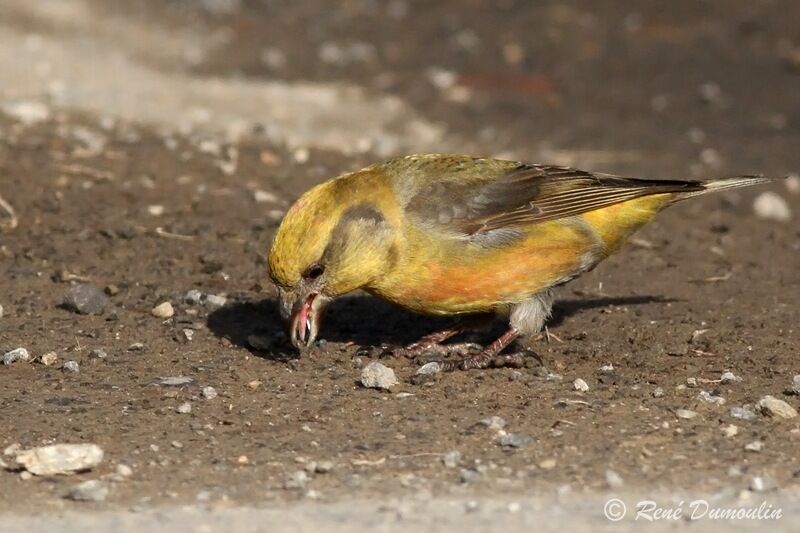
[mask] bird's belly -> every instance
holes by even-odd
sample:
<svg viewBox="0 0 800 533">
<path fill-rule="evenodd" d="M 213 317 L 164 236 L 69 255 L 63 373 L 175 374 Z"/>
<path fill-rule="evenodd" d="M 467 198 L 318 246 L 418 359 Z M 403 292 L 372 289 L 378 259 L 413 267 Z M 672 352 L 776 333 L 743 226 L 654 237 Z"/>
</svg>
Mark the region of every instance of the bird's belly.
<svg viewBox="0 0 800 533">
<path fill-rule="evenodd" d="M 428 253 L 392 272 L 371 291 L 375 294 L 412 310 L 432 314 L 454 314 L 487 312 L 526 300 L 538 292 L 573 277 L 597 262 L 599 252 L 585 232 L 568 230 L 540 232 L 511 245 L 498 248 L 483 248 L 464 245 L 427 248 Z"/>
</svg>

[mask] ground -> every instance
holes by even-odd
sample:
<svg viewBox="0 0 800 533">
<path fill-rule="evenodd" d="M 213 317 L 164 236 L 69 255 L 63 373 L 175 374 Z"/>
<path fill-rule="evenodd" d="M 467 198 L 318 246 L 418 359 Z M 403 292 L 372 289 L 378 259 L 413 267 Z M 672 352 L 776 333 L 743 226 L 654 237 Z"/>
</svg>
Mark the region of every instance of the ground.
<svg viewBox="0 0 800 533">
<path fill-rule="evenodd" d="M 666 210 L 617 255 L 560 290 L 548 340 L 539 340 L 526 368 L 449 373 L 425 382 L 413 379 L 418 363 L 393 354 L 393 350 L 448 322 L 412 315 L 366 295 L 354 295 L 333 305 L 320 343 L 300 358 L 286 344 L 264 258 L 282 213 L 303 190 L 329 177 L 399 153 L 449 151 L 569 165 L 630 176 L 696 178 L 755 173 L 778 177 L 800 171 L 800 36 L 795 28 L 800 6 L 790 1 L 688 1 L 597 4 L 593 2 L 351 1 L 333 7 L 327 2 L 150 1 L 122 2 L 0 0 L 0 196 L 17 215 L 0 208 L 0 355 L 22 346 L 35 358 L 55 351 L 56 364 L 17 362 L 0 368 L 0 450 L 16 443 L 26 448 L 58 442 L 92 442 L 104 448 L 105 461 L 88 473 L 25 480 L 14 467 L 0 472 L 0 509 L 24 521 L 25 513 L 201 506 L 347 505 L 350 500 L 366 506 L 411 499 L 523 503 L 523 515 L 556 497 L 564 512 L 551 514 L 553 525 L 570 519 L 570 502 L 601 526 L 603 500 L 624 493 L 629 506 L 648 495 L 698 494 L 736 505 L 797 500 L 800 494 L 800 419 L 736 418 L 730 408 L 751 406 L 769 394 L 800 409 L 800 398 L 786 392 L 800 369 L 797 293 L 800 287 L 797 177 L 763 187 L 696 199 Z M 105 290 L 110 301 L 101 314 L 79 315 L 63 305 L 66 292 L 85 282 Z M 361 367 L 375 359 L 394 369 L 401 382 L 389 392 L 366 389 L 359 384 Z M 106 479 L 111 493 L 103 503 L 72 503 L 62 497 L 76 481 Z M 765 190 L 784 198 L 796 221 L 757 217 L 752 203 Z M 189 290 L 225 297 L 224 305 L 186 300 Z M 502 447 L 501 431 L 530 439 L 523 448 Z M 167 300 L 176 315 L 158 319 L 150 311 Z M 478 423 L 492 415 L 507 421 L 500 432 Z M 800 518 L 791 502 L 782 523 L 788 531 Z M 193 381 L 179 386 L 161 385 L 161 378 L 181 376 Z M 132 468 L 130 477 L 114 475 L 120 463 Z M 79 373 L 64 370 L 66 361 L 77 361 Z M 588 391 L 575 390 L 577 377 L 588 383 Z M 720 381 L 725 371 L 741 379 Z"/>
</svg>

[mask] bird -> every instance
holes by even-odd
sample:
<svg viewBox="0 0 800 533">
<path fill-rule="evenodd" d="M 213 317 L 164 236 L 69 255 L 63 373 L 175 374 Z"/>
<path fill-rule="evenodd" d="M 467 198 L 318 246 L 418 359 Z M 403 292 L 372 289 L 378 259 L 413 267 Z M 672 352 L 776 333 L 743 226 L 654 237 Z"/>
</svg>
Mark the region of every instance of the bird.
<svg viewBox="0 0 800 533">
<path fill-rule="evenodd" d="M 628 238 L 663 209 L 678 202 L 713 192 L 769 182 L 769 177 L 747 175 L 705 180 L 666 180 L 623 177 L 559 166 L 453 154 L 416 154 L 396 158 L 330 179 L 309 189 L 288 209 L 276 232 L 268 256 L 269 275 L 277 288 L 280 314 L 287 325 L 291 343 L 302 352 L 317 339 L 326 307 L 333 299 L 359 289 L 411 311 L 431 316 L 453 316 L 462 319 L 452 327 L 432 333 L 404 348 L 409 357 L 429 350 L 442 355 L 459 353 L 459 360 L 442 358 L 424 365 L 430 372 L 477 369 L 499 366 L 521 366 L 524 352 L 501 354 L 514 340 L 539 335 L 551 313 L 555 288 L 595 268 L 601 261 L 620 249 Z M 507 318 L 509 328 L 498 338 L 476 352 L 469 343 L 443 344 L 468 327 L 470 316 L 492 314 Z"/>
</svg>

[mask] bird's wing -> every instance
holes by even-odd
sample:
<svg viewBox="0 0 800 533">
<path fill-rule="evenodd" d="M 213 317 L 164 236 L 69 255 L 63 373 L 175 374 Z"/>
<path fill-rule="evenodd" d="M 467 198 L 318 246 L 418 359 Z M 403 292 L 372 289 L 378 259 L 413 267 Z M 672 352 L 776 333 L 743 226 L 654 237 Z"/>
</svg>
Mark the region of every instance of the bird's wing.
<svg viewBox="0 0 800 533">
<path fill-rule="evenodd" d="M 634 179 L 593 173 L 565 167 L 482 160 L 473 160 L 471 165 L 459 166 L 455 172 L 445 166 L 433 164 L 430 168 L 440 174 L 425 173 L 422 183 L 406 204 L 406 213 L 428 226 L 437 226 L 446 231 L 474 235 L 569 217 L 648 195 L 704 190 L 700 182 Z"/>
</svg>

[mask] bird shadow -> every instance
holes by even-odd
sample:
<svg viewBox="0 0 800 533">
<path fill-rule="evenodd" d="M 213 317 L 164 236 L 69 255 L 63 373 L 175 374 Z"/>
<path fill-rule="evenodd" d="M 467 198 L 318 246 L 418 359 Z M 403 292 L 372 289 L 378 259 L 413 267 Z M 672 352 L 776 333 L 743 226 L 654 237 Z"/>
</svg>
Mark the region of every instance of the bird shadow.
<svg viewBox="0 0 800 533">
<path fill-rule="evenodd" d="M 350 342 L 362 346 L 402 346 L 415 341 L 425 335 L 454 324 L 454 319 L 415 314 L 368 295 L 352 295 L 335 300 L 328 308 L 322 336 L 326 341 L 344 343 Z M 207 327 L 217 337 L 228 339 L 233 345 L 246 348 L 256 355 L 271 359 L 285 360 L 297 357 L 284 331 L 284 325 L 278 312 L 277 299 L 268 298 L 260 301 L 238 302 L 217 309 L 208 316 Z M 677 300 L 658 296 L 631 296 L 627 297 L 599 297 L 562 300 L 556 303 L 548 326 L 555 327 L 563 323 L 566 319 L 583 311 L 611 306 L 638 305 L 673 302 Z M 490 327 L 481 332 L 488 339 L 498 335 L 508 323 L 489 316 Z"/>
</svg>

